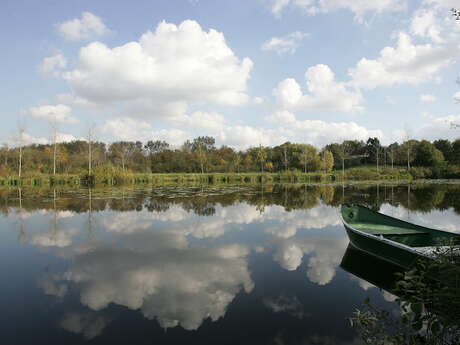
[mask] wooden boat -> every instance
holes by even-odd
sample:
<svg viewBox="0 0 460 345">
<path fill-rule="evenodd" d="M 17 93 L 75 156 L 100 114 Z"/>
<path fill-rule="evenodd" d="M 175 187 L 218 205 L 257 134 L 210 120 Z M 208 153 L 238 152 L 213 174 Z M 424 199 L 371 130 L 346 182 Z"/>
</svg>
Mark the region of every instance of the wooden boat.
<svg viewBox="0 0 460 345">
<path fill-rule="evenodd" d="M 416 263 L 418 259 L 434 259 L 437 248 L 460 245 L 460 234 L 428 228 L 407 222 L 373 211 L 368 208 L 358 205 L 351 205 L 343 204 L 341 207 L 341 214 L 342 220 L 352 245 L 361 250 L 367 253 L 396 264 L 405 269 L 412 267 Z"/>
</svg>

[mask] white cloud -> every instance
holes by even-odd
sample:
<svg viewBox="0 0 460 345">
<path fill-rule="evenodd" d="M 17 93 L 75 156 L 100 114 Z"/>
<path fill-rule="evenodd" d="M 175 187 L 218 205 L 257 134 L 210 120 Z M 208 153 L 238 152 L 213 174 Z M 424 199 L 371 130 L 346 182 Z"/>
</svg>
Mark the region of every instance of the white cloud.
<svg viewBox="0 0 460 345">
<path fill-rule="evenodd" d="M 414 14 L 411 22 L 410 29 L 412 34 L 422 37 L 426 38 L 430 38 L 433 42 L 440 43 L 444 42 L 444 40 L 440 34 L 442 30 L 435 11 L 430 9 L 419 8 Z"/>
<path fill-rule="evenodd" d="M 261 97 L 254 97 L 253 99 L 253 103 L 256 104 L 262 104 L 264 101 L 265 100 Z"/>
<path fill-rule="evenodd" d="M 98 129 L 105 135 L 116 138 L 116 140 L 135 141 L 139 140 L 140 141 L 145 142 L 149 140 L 163 140 L 169 143 L 170 145 L 178 147 L 188 138 L 188 134 L 182 130 L 178 129 L 164 129 L 156 131 L 152 129 L 151 125 L 147 122 L 134 119 L 127 117 L 108 120 Z"/>
<path fill-rule="evenodd" d="M 340 142 L 344 140 L 361 140 L 365 141 L 370 137 L 376 137 L 380 139 L 384 138 L 382 130 L 373 130 L 359 125 L 355 122 L 327 122 L 320 120 L 297 120 L 292 113 L 284 111 L 285 112 L 276 112 L 270 116 L 266 117 L 265 120 L 276 123 L 280 126 L 285 126 L 278 130 L 280 132 L 283 128 L 285 133 L 289 133 L 289 140 L 306 142 L 316 146 L 321 147 L 332 142 Z"/>
<path fill-rule="evenodd" d="M 458 139 L 459 135 L 458 130 L 454 128 L 452 128 L 452 124 L 460 124 L 460 115 L 450 115 L 447 116 L 430 119 L 430 121 L 421 126 L 418 130 L 416 136 L 421 139 L 433 140 L 440 139 L 445 139 L 454 140 Z"/>
<path fill-rule="evenodd" d="M 33 144 L 41 144 L 45 145 L 49 143 L 49 139 L 42 137 L 35 137 L 32 135 L 28 133 L 24 132 L 21 139 L 19 135 L 15 135 L 11 136 L 7 139 L 7 144 L 11 147 L 16 147 L 20 145 L 21 143 L 24 147 L 25 146 Z"/>
<path fill-rule="evenodd" d="M 61 54 L 57 54 L 57 55 L 50 57 L 45 57 L 39 68 L 40 72 L 44 74 L 50 74 L 56 77 L 60 76 L 60 71 L 57 70 L 64 69 L 67 65 L 67 61 L 65 57 Z"/>
<path fill-rule="evenodd" d="M 412 17 L 410 25 L 410 32 L 419 37 L 437 43 L 453 42 L 454 43 L 458 41 L 458 34 L 460 30 L 460 25 L 452 16 L 451 8 L 457 8 L 458 4 L 455 0 L 432 0 L 428 1 L 424 1 L 419 9 L 415 11 Z"/>
<path fill-rule="evenodd" d="M 225 127 L 223 131 L 217 133 L 216 138 L 220 142 L 226 145 L 240 149 L 245 149 L 260 145 L 267 146 L 280 144 L 288 140 L 288 136 L 280 129 L 275 130 L 269 129 L 258 128 L 250 126 L 236 125 L 238 126 L 231 126 Z"/>
<path fill-rule="evenodd" d="M 92 39 L 106 34 L 111 31 L 107 28 L 99 17 L 89 12 L 83 12 L 81 18 L 76 18 L 72 20 L 58 24 L 57 25 L 58 32 L 66 39 L 75 41 L 87 39 Z"/>
<path fill-rule="evenodd" d="M 74 105 L 73 106 L 88 108 L 98 108 L 98 105 L 94 103 L 90 102 L 86 99 L 79 97 L 78 96 L 74 94 L 64 93 L 60 93 L 55 96 L 58 101 L 62 103 Z"/>
<path fill-rule="evenodd" d="M 299 84 L 294 79 L 288 78 L 280 82 L 273 92 L 278 106 L 282 109 L 293 111 L 298 110 L 312 110 L 339 111 L 352 113 L 362 111 L 362 96 L 359 90 L 348 87 L 345 83 L 335 81 L 334 74 L 327 65 L 319 64 L 309 68 L 305 74 L 307 88 L 309 93 L 303 95 Z"/>
<path fill-rule="evenodd" d="M 354 85 L 361 88 L 372 89 L 381 86 L 390 86 L 402 84 L 417 84 L 433 80 L 436 74 L 444 67 L 450 64 L 458 53 L 458 48 L 450 45 L 442 46 L 434 46 L 430 44 L 418 45 L 412 44 L 410 36 L 405 33 L 401 32 L 398 36 L 397 48 L 387 46 L 381 50 L 379 58 L 374 60 L 363 58 L 357 63 L 356 67 L 350 69 L 349 73 L 353 80 Z"/>
<path fill-rule="evenodd" d="M 224 126 L 224 118 L 221 114 L 215 113 L 210 113 L 197 111 L 189 115 L 183 115 L 171 118 L 171 122 L 175 125 L 181 128 L 197 129 L 201 129 L 209 131 L 221 131 Z"/>
<path fill-rule="evenodd" d="M 296 118 L 294 114 L 286 110 L 279 110 L 266 117 L 265 116 L 265 120 L 269 122 L 278 124 L 282 123 L 283 124 L 296 122 Z"/>
<path fill-rule="evenodd" d="M 72 110 L 69 106 L 62 104 L 55 105 L 43 105 L 29 108 L 26 113 L 30 114 L 34 118 L 50 122 L 65 123 L 77 123 L 78 119 L 72 115 Z"/>
<path fill-rule="evenodd" d="M 431 94 L 421 94 L 420 97 L 420 101 L 425 103 L 429 102 L 433 102 L 437 100 L 436 96 L 435 96 Z"/>
<path fill-rule="evenodd" d="M 211 103 L 229 105 L 247 104 L 250 100 L 246 92 L 246 85 L 253 63 L 249 58 L 239 59 L 228 46 L 223 34 L 212 29 L 207 32 L 203 30 L 197 22 L 188 19 L 177 26 L 171 23 L 161 22 L 153 33 L 149 31 L 142 35 L 139 41 L 129 42 L 121 46 L 110 48 L 101 42 L 94 42 L 80 49 L 78 67 L 63 74 L 63 78 L 68 82 L 76 96 L 95 104 L 116 106 L 120 109 L 120 104 L 131 109 L 130 116 L 141 116 L 152 118 L 184 114 L 190 104 L 203 103 Z"/>
<path fill-rule="evenodd" d="M 261 49 L 265 51 L 274 51 L 280 55 L 287 54 L 294 54 L 297 49 L 300 45 L 303 38 L 308 36 L 310 34 L 297 31 L 282 37 L 273 37 L 262 45 Z"/>
<path fill-rule="evenodd" d="M 414 129 L 411 138 L 422 140 L 422 139 L 431 141 L 439 139 L 443 139 L 456 140 L 459 136 L 458 129 L 454 128 L 452 124 L 460 124 L 460 115 L 447 115 L 449 116 L 437 117 L 431 117 L 427 118 L 425 123 Z M 406 130 L 399 129 L 392 132 L 394 136 L 396 141 L 401 142 L 407 140 L 407 134 Z"/>
<path fill-rule="evenodd" d="M 273 14 L 279 16 L 283 9 L 290 6 L 291 7 L 300 9 L 310 15 L 314 15 L 318 13 L 327 13 L 331 11 L 343 9 L 353 12 L 357 21 L 363 22 L 365 15 L 370 12 L 376 13 L 389 12 L 396 12 L 405 10 L 407 7 L 407 0 L 381 0 L 377 1 L 359 0 L 273 0 L 271 9 Z"/>
<path fill-rule="evenodd" d="M 56 142 L 61 143 L 66 142 L 70 142 L 78 140 L 76 137 L 71 134 L 63 133 L 58 133 L 60 132 L 56 133 Z"/>
</svg>

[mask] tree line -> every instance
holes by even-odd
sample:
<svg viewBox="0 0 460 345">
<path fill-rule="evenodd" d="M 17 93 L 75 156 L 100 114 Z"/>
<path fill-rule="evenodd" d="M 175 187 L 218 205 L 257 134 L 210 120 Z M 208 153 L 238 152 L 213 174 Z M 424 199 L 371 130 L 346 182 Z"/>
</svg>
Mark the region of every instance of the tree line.
<svg viewBox="0 0 460 345">
<path fill-rule="evenodd" d="M 401 144 L 393 143 L 387 146 L 382 145 L 378 138 L 370 138 L 366 141 L 348 140 L 338 143 L 331 143 L 319 150 L 313 145 L 287 142 L 273 147 L 259 145 L 242 151 L 223 145 L 217 148 L 214 137 L 201 136 L 191 140 L 187 140 L 180 148 L 173 148 L 167 142 L 159 140 L 151 140 L 145 143 L 138 141 L 119 141 L 108 144 L 99 141 L 81 140 L 64 143 L 41 144 L 13 147 L 3 146 L 0 150 L 0 176 L 5 176 L 40 173 L 45 174 L 91 174 L 93 169 L 109 166 L 113 168 L 136 173 L 205 173 L 282 172 L 292 171 L 305 172 L 328 172 L 355 167 L 371 166 L 378 170 L 402 167 L 409 169 L 420 167 L 428 167 L 435 170 L 453 167 L 459 172 L 460 160 L 460 138 L 452 142 L 446 139 L 440 139 L 432 142 L 425 140 L 407 140 Z"/>
</svg>

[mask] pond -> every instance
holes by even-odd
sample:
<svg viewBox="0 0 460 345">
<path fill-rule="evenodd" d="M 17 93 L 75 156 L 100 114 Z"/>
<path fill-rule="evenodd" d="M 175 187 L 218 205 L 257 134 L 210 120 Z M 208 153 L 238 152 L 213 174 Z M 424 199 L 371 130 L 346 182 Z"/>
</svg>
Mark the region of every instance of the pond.
<svg viewBox="0 0 460 345">
<path fill-rule="evenodd" d="M 352 273 L 364 269 L 358 261 L 343 263 L 349 241 L 339 216 L 339 206 L 342 202 L 363 204 L 395 217 L 426 226 L 460 233 L 460 184 L 370 185 L 284 185 L 270 186 L 109 188 L 93 189 L 0 189 L 0 295 L 2 344 L 356 344 L 360 344 L 359 336 L 346 319 L 370 297 L 376 306 L 398 313 L 395 296 Z"/>
</svg>

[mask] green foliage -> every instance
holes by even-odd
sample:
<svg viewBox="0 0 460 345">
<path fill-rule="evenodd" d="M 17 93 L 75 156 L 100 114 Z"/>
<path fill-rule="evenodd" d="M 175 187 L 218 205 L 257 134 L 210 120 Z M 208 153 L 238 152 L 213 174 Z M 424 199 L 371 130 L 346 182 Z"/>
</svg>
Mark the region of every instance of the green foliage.
<svg viewBox="0 0 460 345">
<path fill-rule="evenodd" d="M 364 341 L 368 344 L 434 344 L 460 344 L 460 320 L 459 316 L 460 306 L 460 247 L 449 245 L 444 247 L 439 247 L 433 254 L 434 260 L 420 260 L 415 268 L 400 275 L 395 288 L 392 292 L 399 296 L 397 302 L 401 308 L 401 315 L 397 320 L 387 312 L 375 307 L 366 298 L 364 311 L 356 310 L 353 317 L 349 319 L 352 326 L 356 326 L 359 330 Z"/>
<path fill-rule="evenodd" d="M 117 184 L 121 184 L 127 181 L 133 181 L 135 176 L 132 172 L 124 170 L 122 168 L 114 166 L 111 164 L 106 164 L 95 167 L 92 172 L 92 176 L 94 183 L 103 183 L 112 185 Z"/>
<path fill-rule="evenodd" d="M 415 152 L 414 164 L 420 166 L 436 166 L 444 162 L 444 157 L 443 153 L 439 150 L 431 143 L 423 139 L 416 147 Z"/>
<path fill-rule="evenodd" d="M 327 150 L 326 149 L 323 153 L 322 161 L 322 165 L 325 171 L 327 172 L 331 172 L 334 165 L 334 158 L 331 152 Z"/>
<path fill-rule="evenodd" d="M 410 140 L 402 144 L 393 143 L 387 147 L 382 147 L 377 138 L 371 138 L 365 143 L 361 141 L 347 141 L 327 145 L 319 152 L 313 145 L 286 142 L 281 145 L 272 147 L 251 147 L 244 151 L 237 151 L 227 146 L 216 147 L 214 137 L 203 136 L 184 143 L 181 148 L 172 149 L 167 142 L 159 140 L 150 140 L 145 144 L 139 142 L 118 141 L 107 146 L 101 142 L 93 141 L 91 164 L 93 169 L 103 165 L 106 171 L 97 174 L 113 180 L 112 176 L 117 176 L 116 180 L 128 181 L 132 178 L 118 172 L 108 171 L 115 167 L 125 170 L 127 174 L 169 173 L 176 174 L 211 173 L 251 173 L 264 171 L 276 173 L 296 170 L 303 173 L 318 173 L 315 180 L 330 180 L 330 175 L 325 176 L 321 174 L 333 174 L 335 180 L 375 180 L 386 179 L 459 178 L 460 154 L 460 138 L 452 143 L 448 140 L 437 140 L 432 144 L 427 141 Z M 79 140 L 68 143 L 57 144 L 56 174 L 69 174 L 85 176 L 88 170 L 88 145 L 86 141 Z M 53 173 L 53 147 L 49 145 L 34 145 L 23 147 L 22 176 Z M 18 174 L 18 148 L 2 147 L 0 151 L 0 177 L 8 178 Z M 379 151 L 379 173 L 372 167 L 362 165 L 368 161 L 375 161 Z M 410 174 L 401 172 L 399 166 L 407 167 L 408 158 L 411 167 Z M 347 169 L 344 175 L 333 173 L 331 169 L 342 170 L 342 163 Z M 395 168 L 390 170 L 391 162 Z"/>
</svg>

